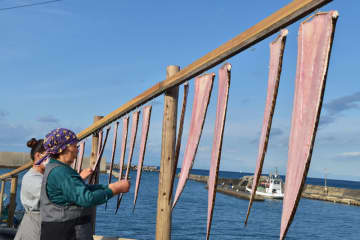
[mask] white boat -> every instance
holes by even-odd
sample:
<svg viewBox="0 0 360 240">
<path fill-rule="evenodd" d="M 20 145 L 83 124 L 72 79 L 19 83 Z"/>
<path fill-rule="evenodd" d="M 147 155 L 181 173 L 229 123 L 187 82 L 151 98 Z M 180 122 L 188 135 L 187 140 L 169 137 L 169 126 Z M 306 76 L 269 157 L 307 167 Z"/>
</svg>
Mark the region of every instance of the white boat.
<svg viewBox="0 0 360 240">
<path fill-rule="evenodd" d="M 266 198 L 277 199 L 283 199 L 284 195 L 284 183 L 280 176 L 276 173 L 275 175 L 270 174 L 266 181 L 259 184 L 256 191 L 256 195 L 258 195 L 262 196 Z M 250 192 L 251 194 L 252 190 L 251 187 L 246 186 L 246 190 Z"/>
</svg>

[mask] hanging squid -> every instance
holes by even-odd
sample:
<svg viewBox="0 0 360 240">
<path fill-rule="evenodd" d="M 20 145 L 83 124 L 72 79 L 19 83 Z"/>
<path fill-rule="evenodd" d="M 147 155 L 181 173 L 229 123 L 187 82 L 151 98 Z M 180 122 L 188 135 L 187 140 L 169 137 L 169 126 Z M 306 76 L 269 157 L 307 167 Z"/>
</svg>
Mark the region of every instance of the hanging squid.
<svg viewBox="0 0 360 240">
<path fill-rule="evenodd" d="M 101 160 L 106 144 L 109 133 L 111 127 L 108 127 L 106 130 L 106 134 L 104 139 L 104 143 L 102 145 L 100 141 L 102 137 L 100 139 L 100 133 L 99 136 L 99 146 L 101 145 L 100 149 L 99 147 L 98 150 L 99 150 L 98 153 L 96 161 L 92 168 L 93 173 L 91 174 L 89 178 L 89 182 L 90 184 L 94 184 L 96 180 L 96 175 L 100 165 Z"/>
<path fill-rule="evenodd" d="M 190 127 L 188 140 L 184 155 L 184 159 L 182 165 L 181 171 L 173 203 L 172 208 L 174 208 L 185 186 L 187 180 L 194 161 L 200 139 L 206 115 L 207 109 L 209 102 L 215 74 L 211 73 L 212 74 L 206 74 L 195 78 L 195 92 L 193 104 L 192 114 Z"/>
<path fill-rule="evenodd" d="M 133 152 L 135 144 L 137 131 L 138 125 L 139 113 L 141 112 L 137 111 L 133 113 L 132 118 L 131 134 L 130 139 L 130 146 L 128 158 L 127 167 L 125 175 L 125 179 L 128 179 L 128 177 L 130 170 L 132 160 Z M 123 194 L 120 194 L 120 196 L 117 204 L 117 208 L 116 213 L 118 209 L 118 207 L 120 204 Z"/>
<path fill-rule="evenodd" d="M 171 197 L 173 190 L 173 184 L 176 173 L 181 144 L 183 129 L 184 122 L 186 110 L 187 100 L 188 94 L 189 84 L 187 81 L 184 85 L 184 92 L 183 96 L 182 109 L 180 118 L 179 127 L 176 144 L 175 151 L 174 159 L 175 159 L 174 167 L 171 182 L 171 191 L 170 189 Z"/>
<path fill-rule="evenodd" d="M 330 55 L 336 22 L 338 15 L 338 11 L 332 11 L 325 13 L 316 13 L 311 21 L 307 20 L 300 25 L 298 37 L 298 50 L 297 67 L 291 129 L 289 141 L 288 162 L 285 186 L 285 193 L 283 201 L 283 207 L 280 234 L 280 239 L 284 239 L 295 214 L 301 195 L 309 167 L 320 115 Z"/>
<path fill-rule="evenodd" d="M 231 64 L 225 63 L 219 70 L 219 78 L 218 95 L 216 113 L 215 127 L 214 132 L 214 137 L 212 149 L 211 162 L 208 181 L 208 203 L 207 226 L 207 230 L 206 239 L 209 239 L 210 235 L 211 225 L 216 194 L 216 188 L 219 168 L 221 155 L 222 143 L 225 124 L 226 115 L 228 98 L 230 83 L 230 76 Z"/>
<path fill-rule="evenodd" d="M 116 122 L 115 124 L 113 138 L 112 152 L 111 159 L 109 175 L 108 180 L 108 184 L 112 183 L 111 182 L 113 168 L 115 153 L 116 149 L 117 137 L 117 133 L 119 122 Z M 107 208 L 107 201 L 105 204 L 105 211 Z"/>
<path fill-rule="evenodd" d="M 137 131 L 138 127 L 139 111 L 137 111 L 133 113 L 132 118 L 132 126 L 130 140 L 130 148 L 128 158 L 127 167 L 125 175 L 125 179 L 127 179 L 129 174 L 132 160 L 133 152 L 135 144 Z"/>
<path fill-rule="evenodd" d="M 275 108 L 278 89 L 282 67 L 282 62 L 286 39 L 288 32 L 286 29 L 283 29 L 274 41 L 270 45 L 270 63 L 268 79 L 268 85 L 266 101 L 263 123 L 259 142 L 258 153 L 256 167 L 254 174 L 250 199 L 246 216 L 245 225 L 247 224 L 248 219 L 260 177 L 267 148 L 271 127 L 273 115 Z"/>
<path fill-rule="evenodd" d="M 100 130 L 98 134 L 98 146 L 96 156 L 97 158 L 99 155 L 102 147 L 103 135 L 103 130 Z"/>
<path fill-rule="evenodd" d="M 118 181 L 122 180 L 124 161 L 126 151 L 127 139 L 128 133 L 128 129 L 129 117 L 124 117 L 123 120 L 122 140 L 121 147 L 121 152 L 119 166 L 119 172 Z M 119 206 L 121 199 L 120 201 L 120 197 L 122 197 L 122 194 L 119 194 L 117 200 L 117 204 L 115 214 L 117 213 Z"/>
<path fill-rule="evenodd" d="M 150 122 L 151 113 L 152 107 L 150 104 L 149 106 L 145 106 L 143 109 L 143 115 L 142 128 L 141 137 L 140 150 L 138 163 L 137 168 L 137 173 L 135 189 L 134 198 L 134 202 L 133 211 L 134 211 L 136 204 L 139 186 L 141 180 L 141 176 L 144 158 L 146 147 L 147 140 Z"/>
<path fill-rule="evenodd" d="M 85 147 L 85 141 L 83 141 L 80 143 L 80 147 L 77 159 L 76 168 L 76 170 L 79 174 L 81 171 L 82 165 L 84 153 Z"/>
</svg>

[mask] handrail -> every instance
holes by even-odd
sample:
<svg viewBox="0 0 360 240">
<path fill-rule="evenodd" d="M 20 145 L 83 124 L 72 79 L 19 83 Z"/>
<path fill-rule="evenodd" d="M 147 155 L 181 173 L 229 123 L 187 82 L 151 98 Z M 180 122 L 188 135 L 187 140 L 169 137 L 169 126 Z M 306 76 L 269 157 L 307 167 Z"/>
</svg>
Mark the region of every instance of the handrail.
<svg viewBox="0 0 360 240">
<path fill-rule="evenodd" d="M 79 139 L 83 139 L 97 131 L 131 111 L 163 93 L 173 87 L 181 84 L 217 65 L 229 58 L 237 54 L 294 22 L 310 13 L 311 12 L 332 1 L 333 0 L 295 0 L 271 15 L 224 44 L 195 61 L 173 76 L 163 81 L 158 83 L 123 105 L 100 120 L 94 123 L 82 131 L 77 135 Z"/>
<path fill-rule="evenodd" d="M 0 180 L 1 180 L 11 177 L 20 173 L 25 170 L 26 170 L 31 167 L 32 167 L 33 163 L 34 162 L 30 161 L 29 162 L 9 172 L 4 174 L 0 175 Z"/>
</svg>

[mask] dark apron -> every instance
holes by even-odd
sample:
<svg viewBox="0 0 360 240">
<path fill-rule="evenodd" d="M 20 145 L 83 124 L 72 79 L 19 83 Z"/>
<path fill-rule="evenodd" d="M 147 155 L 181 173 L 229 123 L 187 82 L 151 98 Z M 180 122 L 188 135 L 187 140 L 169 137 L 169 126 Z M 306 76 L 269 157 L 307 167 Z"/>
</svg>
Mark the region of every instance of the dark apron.
<svg viewBox="0 0 360 240">
<path fill-rule="evenodd" d="M 93 240 L 91 224 L 91 216 L 88 214 L 91 212 L 89 208 L 85 208 L 78 206 L 74 205 L 66 206 L 62 206 L 52 203 L 47 196 L 46 187 L 48 176 L 52 169 L 59 166 L 64 166 L 57 163 L 48 163 L 46 167 L 43 178 L 41 190 L 40 206 L 41 220 L 41 240 Z"/>
</svg>

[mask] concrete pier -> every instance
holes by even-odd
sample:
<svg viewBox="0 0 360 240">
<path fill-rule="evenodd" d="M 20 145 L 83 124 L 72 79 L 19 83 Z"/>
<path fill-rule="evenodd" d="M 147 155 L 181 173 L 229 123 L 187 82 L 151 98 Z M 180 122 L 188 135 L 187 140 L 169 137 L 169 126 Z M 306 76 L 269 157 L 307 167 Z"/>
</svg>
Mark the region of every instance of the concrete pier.
<svg viewBox="0 0 360 240">
<path fill-rule="evenodd" d="M 339 203 L 357 206 L 360 206 L 360 190 L 354 189 L 339 188 L 333 187 L 328 187 L 312 185 L 306 185 L 304 190 L 302 194 L 302 197 L 312 199 L 332 202 L 335 203 Z"/>
<path fill-rule="evenodd" d="M 315 200 L 330 201 L 328 202 L 347 204 L 349 205 L 360 206 L 360 189 L 351 189 L 332 187 L 327 187 L 307 184 L 304 189 L 302 193 L 302 197 Z M 219 185 L 217 191 L 226 194 L 231 194 L 236 197 L 237 192 L 244 192 L 246 186 L 250 181 L 250 185 L 251 184 L 253 176 L 245 176 L 238 179 L 223 178 L 219 178 L 218 181 Z M 208 176 L 190 174 L 189 179 L 190 180 L 201 182 L 207 184 Z M 266 176 L 261 176 L 260 181 L 265 180 Z"/>
</svg>

